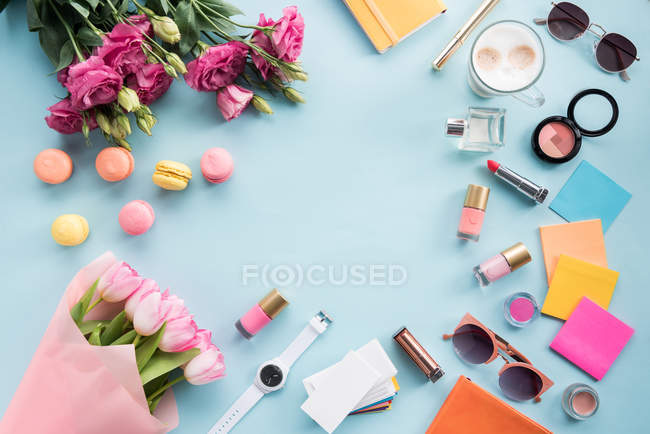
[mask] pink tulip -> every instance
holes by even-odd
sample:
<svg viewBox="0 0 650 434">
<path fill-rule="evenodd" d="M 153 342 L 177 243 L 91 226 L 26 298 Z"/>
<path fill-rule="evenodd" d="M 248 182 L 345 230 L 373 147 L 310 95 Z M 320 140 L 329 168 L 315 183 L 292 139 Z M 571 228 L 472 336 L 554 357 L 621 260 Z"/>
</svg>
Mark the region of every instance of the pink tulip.
<svg viewBox="0 0 650 434">
<path fill-rule="evenodd" d="M 142 295 L 139 302 L 134 311 L 133 318 L 133 322 L 134 328 L 139 335 L 145 336 L 149 336 L 157 332 L 163 324 L 170 309 L 170 304 L 163 300 L 163 295 L 159 290 L 155 289 L 147 292 Z"/>
<path fill-rule="evenodd" d="M 188 350 L 196 346 L 198 342 L 198 339 L 196 335 L 198 328 L 191 315 L 188 315 L 171 320 L 168 320 L 164 333 L 160 341 L 159 346 L 160 350 L 167 352 L 180 352 Z"/>
<path fill-rule="evenodd" d="M 184 305 L 184 301 L 175 295 L 169 295 L 167 291 L 163 295 L 163 299 L 169 306 L 169 310 L 166 317 L 166 320 L 169 321 L 182 317 L 189 316 L 189 311 Z"/>
<path fill-rule="evenodd" d="M 97 288 L 102 299 L 108 302 L 118 302 L 123 300 L 130 296 L 140 285 L 142 281 L 142 277 L 126 263 L 122 260 L 113 265 L 100 277 Z"/>
<path fill-rule="evenodd" d="M 137 307 L 140 303 L 142 296 L 146 293 L 153 290 L 155 291 L 159 291 L 158 285 L 154 280 L 150 279 L 144 279 L 141 284 L 128 298 L 125 304 L 124 309 L 126 313 L 126 317 L 129 321 L 133 321 L 135 311 Z"/>
<path fill-rule="evenodd" d="M 211 331 L 204 329 L 199 329 L 196 334 L 197 339 L 197 343 L 195 347 L 199 349 L 202 353 L 203 352 L 207 351 L 212 344 L 211 339 Z"/>
<path fill-rule="evenodd" d="M 225 375 L 225 368 L 223 355 L 216 346 L 211 345 L 207 350 L 202 352 L 187 364 L 184 369 L 184 375 L 187 381 L 194 385 L 200 385 L 208 383 L 218 379 Z"/>
</svg>

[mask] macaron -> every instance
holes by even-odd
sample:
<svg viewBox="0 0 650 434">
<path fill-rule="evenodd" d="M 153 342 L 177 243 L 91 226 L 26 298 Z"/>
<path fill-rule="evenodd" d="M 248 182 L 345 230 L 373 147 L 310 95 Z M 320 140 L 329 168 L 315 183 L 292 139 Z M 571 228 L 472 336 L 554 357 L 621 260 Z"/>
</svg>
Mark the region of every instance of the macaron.
<svg viewBox="0 0 650 434">
<path fill-rule="evenodd" d="M 150 204 L 142 200 L 135 200 L 126 204 L 119 213 L 118 218 L 119 224 L 126 233 L 132 235 L 141 235 L 148 231 L 153 224 L 155 219 L 155 214 L 153 209 Z"/>
<path fill-rule="evenodd" d="M 56 218 L 52 224 L 51 229 L 51 233 L 54 240 L 59 244 L 65 246 L 75 246 L 84 242 L 89 234 L 89 228 L 87 220 L 82 216 L 74 214 L 65 214 Z"/>
<path fill-rule="evenodd" d="M 234 168 L 233 160 L 230 154 L 226 149 L 216 147 L 206 150 L 201 159 L 200 164 L 201 172 L 206 180 L 212 183 L 222 183 L 229 179 L 233 172 Z"/>
<path fill-rule="evenodd" d="M 41 151 L 34 160 L 33 169 L 37 177 L 42 181 L 49 184 L 59 184 L 64 182 L 71 176 L 73 169 L 73 164 L 71 159 L 68 154 L 61 150 L 52 148 Z"/>
<path fill-rule="evenodd" d="M 122 147 L 115 146 L 105 148 L 97 155 L 95 163 L 96 169 L 100 177 L 109 182 L 115 182 L 123 180 L 129 177 L 132 173 L 134 169 L 134 159 L 131 153 Z"/>
<path fill-rule="evenodd" d="M 155 167 L 155 171 L 152 177 L 154 183 L 163 189 L 177 191 L 184 190 L 187 186 L 192 177 L 192 173 L 189 167 L 183 163 L 167 160 L 162 160 L 157 163 Z"/>
</svg>

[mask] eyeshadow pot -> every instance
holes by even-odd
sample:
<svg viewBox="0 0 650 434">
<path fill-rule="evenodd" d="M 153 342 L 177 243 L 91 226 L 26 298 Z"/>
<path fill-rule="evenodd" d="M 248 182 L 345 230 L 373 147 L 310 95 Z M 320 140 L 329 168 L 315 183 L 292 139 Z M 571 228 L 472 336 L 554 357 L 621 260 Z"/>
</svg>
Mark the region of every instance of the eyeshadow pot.
<svg viewBox="0 0 650 434">
<path fill-rule="evenodd" d="M 506 320 L 512 325 L 516 327 L 523 327 L 529 324 L 540 316 L 540 309 L 538 304 L 533 295 L 525 292 L 519 292 L 511 295 L 504 301 L 504 315 Z"/>
<path fill-rule="evenodd" d="M 588 385 L 580 383 L 574 383 L 565 389 L 562 400 L 562 406 L 565 412 L 571 417 L 578 420 L 583 420 L 587 419 L 595 414 L 599 406 L 599 399 L 598 394 L 595 389 Z"/>
<path fill-rule="evenodd" d="M 588 89 L 579 93 L 571 100 L 567 112 L 567 117 L 561 116 L 550 116 L 540 122 L 532 134 L 531 143 L 533 150 L 538 157 L 550 163 L 563 163 L 569 161 L 577 155 L 580 149 L 583 136 L 594 137 L 603 135 L 611 130 L 617 122 L 619 110 L 615 99 L 608 93 L 600 89 Z M 589 95 L 599 95 L 604 97 L 610 104 L 612 108 L 612 116 L 607 125 L 597 130 L 589 130 L 579 125 L 575 118 L 575 107 L 580 100 Z"/>
</svg>

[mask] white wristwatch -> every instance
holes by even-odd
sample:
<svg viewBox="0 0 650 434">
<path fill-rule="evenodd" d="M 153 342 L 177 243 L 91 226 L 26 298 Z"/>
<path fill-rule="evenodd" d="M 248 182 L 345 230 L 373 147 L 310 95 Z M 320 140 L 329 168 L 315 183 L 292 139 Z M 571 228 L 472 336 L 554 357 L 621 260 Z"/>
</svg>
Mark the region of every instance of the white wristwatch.
<svg viewBox="0 0 650 434">
<path fill-rule="evenodd" d="M 325 331 L 332 320 L 322 309 L 311 320 L 296 338 L 278 357 L 263 363 L 259 367 L 253 384 L 237 399 L 220 420 L 209 430 L 208 434 L 215 434 L 228 433 L 236 424 L 265 394 L 279 390 L 284 386 L 287 376 L 292 365 L 320 334 Z"/>
</svg>

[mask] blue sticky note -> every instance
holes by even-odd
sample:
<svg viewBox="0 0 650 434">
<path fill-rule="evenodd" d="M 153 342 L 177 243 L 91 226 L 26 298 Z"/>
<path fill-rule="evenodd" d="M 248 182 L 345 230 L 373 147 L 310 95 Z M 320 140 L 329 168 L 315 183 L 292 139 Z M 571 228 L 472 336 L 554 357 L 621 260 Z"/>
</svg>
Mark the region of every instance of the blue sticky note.
<svg viewBox="0 0 650 434">
<path fill-rule="evenodd" d="M 550 206 L 552 210 L 569 222 L 601 218 L 604 233 L 608 229 L 630 199 L 632 195 L 606 175 L 586 161 L 583 160 L 565 184 Z"/>
</svg>

